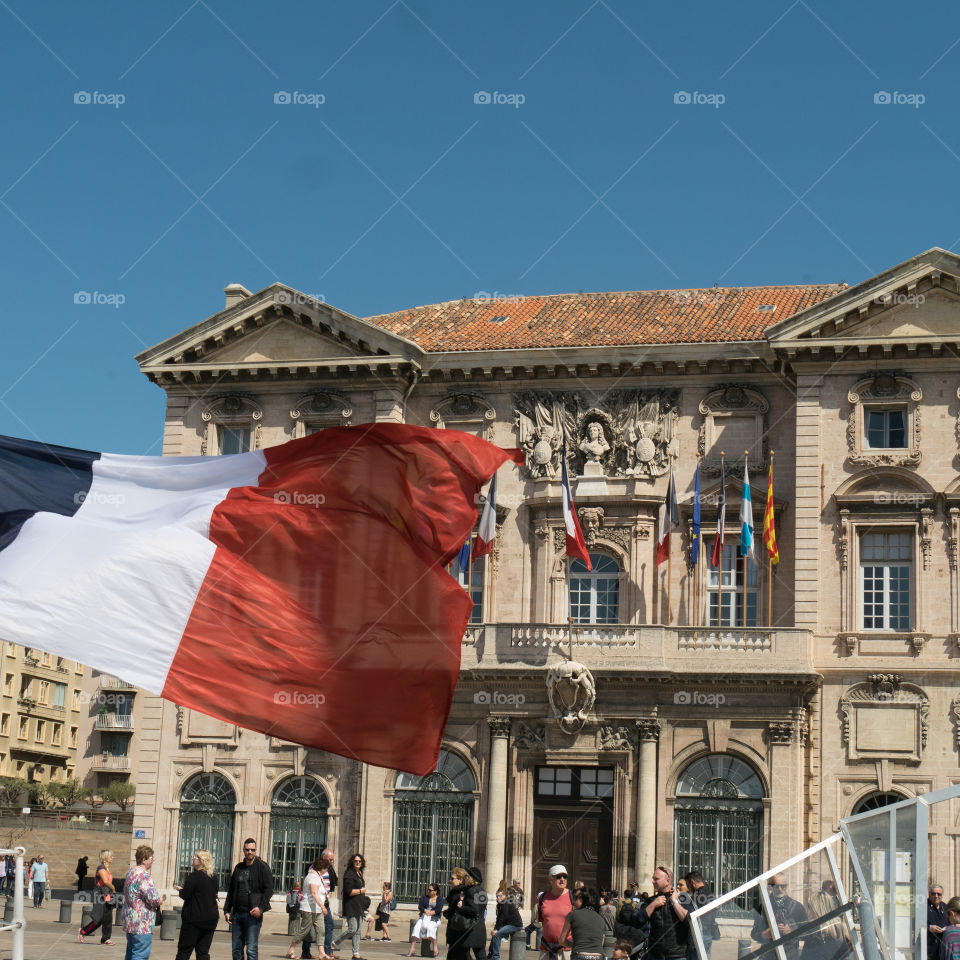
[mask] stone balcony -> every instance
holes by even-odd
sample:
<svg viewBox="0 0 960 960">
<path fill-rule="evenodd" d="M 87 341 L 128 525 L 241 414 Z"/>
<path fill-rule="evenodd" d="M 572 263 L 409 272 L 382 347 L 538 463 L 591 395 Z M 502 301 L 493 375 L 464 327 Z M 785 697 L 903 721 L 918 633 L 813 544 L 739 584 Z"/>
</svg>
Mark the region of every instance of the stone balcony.
<svg viewBox="0 0 960 960">
<path fill-rule="evenodd" d="M 462 670 L 482 670 L 546 665 L 570 654 L 572 641 L 572 657 L 596 672 L 633 672 L 668 674 L 759 674 L 815 678 L 812 631 L 790 628 L 726 628 L 652 625 L 590 624 L 498 623 L 468 625 L 462 648 Z"/>
</svg>

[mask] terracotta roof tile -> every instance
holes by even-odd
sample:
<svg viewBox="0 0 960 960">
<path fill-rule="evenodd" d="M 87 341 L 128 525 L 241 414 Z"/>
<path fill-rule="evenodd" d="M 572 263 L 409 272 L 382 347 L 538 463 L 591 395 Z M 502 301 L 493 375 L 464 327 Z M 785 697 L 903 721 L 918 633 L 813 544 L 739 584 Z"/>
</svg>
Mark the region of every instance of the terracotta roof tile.
<svg viewBox="0 0 960 960">
<path fill-rule="evenodd" d="M 441 352 L 522 348 L 747 341 L 764 339 L 766 328 L 843 290 L 846 284 L 752 287 L 571 294 L 494 299 L 467 299 L 417 307 L 365 319 L 369 322 L 413 341 L 429 352 Z M 493 317 L 506 317 L 504 321 L 493 321 Z M 761 310 L 762 305 L 776 309 Z"/>
</svg>

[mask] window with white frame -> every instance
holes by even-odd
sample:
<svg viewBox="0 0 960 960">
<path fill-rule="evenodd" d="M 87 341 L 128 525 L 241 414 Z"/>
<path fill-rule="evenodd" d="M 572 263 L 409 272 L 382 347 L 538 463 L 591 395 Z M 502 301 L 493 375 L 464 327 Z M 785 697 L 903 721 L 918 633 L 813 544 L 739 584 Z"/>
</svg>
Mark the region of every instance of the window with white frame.
<svg viewBox="0 0 960 960">
<path fill-rule="evenodd" d="M 592 570 L 588 571 L 584 562 L 578 559 L 571 563 L 569 581 L 569 615 L 575 623 L 610 624 L 619 623 L 619 565 L 613 558 L 600 554 L 590 554 Z"/>
<path fill-rule="evenodd" d="M 860 597 L 861 625 L 863 629 L 904 631 L 912 629 L 913 551 L 913 536 L 908 530 L 866 531 L 860 533 Z"/>
<path fill-rule="evenodd" d="M 739 540 L 725 542 L 721 568 L 707 567 L 707 626 L 754 627 L 758 624 L 759 583 L 758 567 L 754 559 L 739 557 Z"/>
<path fill-rule="evenodd" d="M 895 408 L 885 409 L 868 408 L 864 409 L 865 443 L 868 449 L 902 449 L 907 447 L 907 431 L 908 423 L 907 410 L 905 406 Z"/>
<path fill-rule="evenodd" d="M 470 617 L 469 622 L 474 624 L 483 622 L 483 609 L 484 587 L 485 564 L 483 556 L 477 557 L 472 556 L 472 539 L 471 542 L 471 558 L 466 570 L 461 568 L 459 558 L 455 558 L 447 568 L 448 572 L 456 579 L 468 594 L 473 602 L 473 606 Z"/>
<path fill-rule="evenodd" d="M 217 428 L 218 452 L 222 455 L 234 454 L 248 452 L 251 447 L 251 428 L 244 426 L 230 426 L 218 423 Z"/>
</svg>

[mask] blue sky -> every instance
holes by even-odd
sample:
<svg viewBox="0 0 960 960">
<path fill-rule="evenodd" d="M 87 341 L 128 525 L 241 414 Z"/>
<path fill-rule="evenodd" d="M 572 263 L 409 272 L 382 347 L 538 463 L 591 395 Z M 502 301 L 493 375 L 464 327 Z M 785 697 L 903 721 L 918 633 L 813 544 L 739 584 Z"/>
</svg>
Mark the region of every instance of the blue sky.
<svg viewBox="0 0 960 960">
<path fill-rule="evenodd" d="M 900 3 L 829 4 L 819 0 L 659 4 L 605 0 L 271 2 L 188 0 L 149 3 L 0 0 L 0 103 L 5 137 L 0 160 L 0 235 L 6 304 L 5 347 L 0 363 L 0 433 L 129 454 L 159 452 L 164 395 L 138 373 L 133 354 L 219 310 L 229 281 L 257 290 L 278 279 L 360 316 L 465 296 L 787 283 L 856 282 L 934 245 L 960 249 L 954 185 L 960 172 L 960 133 L 954 120 L 960 57 L 960 7 L 934 1 L 917 12 Z"/>
</svg>

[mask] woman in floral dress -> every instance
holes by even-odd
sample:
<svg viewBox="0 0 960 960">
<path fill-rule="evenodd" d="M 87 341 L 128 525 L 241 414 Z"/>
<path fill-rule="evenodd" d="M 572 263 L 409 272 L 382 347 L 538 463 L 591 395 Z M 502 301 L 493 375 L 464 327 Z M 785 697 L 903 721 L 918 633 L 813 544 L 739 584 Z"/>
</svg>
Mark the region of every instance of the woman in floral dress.
<svg viewBox="0 0 960 960">
<path fill-rule="evenodd" d="M 123 889 L 123 907 L 121 911 L 121 925 L 126 934 L 127 942 L 124 960 L 148 960 L 152 945 L 152 934 L 156 919 L 156 913 L 164 899 L 158 892 L 149 871 L 154 861 L 154 851 L 149 845 L 140 845 L 135 852 L 136 865 L 127 873 Z"/>
</svg>

